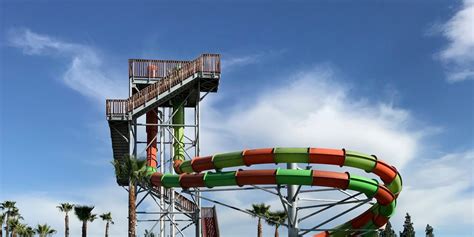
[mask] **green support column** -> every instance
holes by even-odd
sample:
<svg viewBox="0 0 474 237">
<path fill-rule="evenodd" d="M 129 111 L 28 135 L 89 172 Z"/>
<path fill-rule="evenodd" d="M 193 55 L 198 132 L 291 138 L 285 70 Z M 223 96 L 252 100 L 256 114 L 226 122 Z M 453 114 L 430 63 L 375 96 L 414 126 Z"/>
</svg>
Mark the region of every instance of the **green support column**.
<svg viewBox="0 0 474 237">
<path fill-rule="evenodd" d="M 174 136 L 175 138 L 173 146 L 174 148 L 174 155 L 173 160 L 180 160 L 184 161 L 185 160 L 184 139 L 184 126 L 175 126 L 174 129 Z M 182 100 L 176 100 L 174 101 L 173 102 L 173 111 L 174 115 L 172 119 L 172 123 L 175 125 L 183 125 L 185 121 L 184 122 L 185 116 L 183 102 Z"/>
</svg>

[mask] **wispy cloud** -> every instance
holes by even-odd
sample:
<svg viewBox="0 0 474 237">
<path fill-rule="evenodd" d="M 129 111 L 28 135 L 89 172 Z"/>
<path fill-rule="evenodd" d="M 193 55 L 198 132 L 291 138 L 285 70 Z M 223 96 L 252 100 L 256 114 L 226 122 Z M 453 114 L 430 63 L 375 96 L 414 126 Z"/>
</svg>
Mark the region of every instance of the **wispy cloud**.
<svg viewBox="0 0 474 237">
<path fill-rule="evenodd" d="M 248 55 L 233 57 L 226 59 L 224 58 L 222 61 L 222 65 L 223 69 L 227 70 L 231 70 L 236 67 L 243 66 L 251 64 L 258 63 L 261 59 L 263 55 L 263 54 L 259 53 L 261 54 L 256 54 Z"/>
<path fill-rule="evenodd" d="M 67 68 L 63 73 L 61 79 L 67 86 L 83 95 L 97 100 L 104 104 L 105 98 L 110 97 L 114 98 L 127 96 L 126 87 L 121 86 L 117 86 L 118 80 L 111 78 L 117 78 L 115 72 L 104 65 L 104 61 L 97 50 L 90 46 L 81 44 L 68 42 L 60 40 L 48 35 L 40 34 L 34 32 L 28 29 L 15 29 L 9 31 L 8 40 L 10 46 L 18 48 L 26 55 L 50 56 L 66 58 Z"/>
<path fill-rule="evenodd" d="M 270 58 L 283 54 L 286 50 L 279 50 L 275 51 L 269 51 L 256 53 L 252 54 L 242 55 L 225 55 L 222 60 L 222 65 L 223 71 L 231 71 L 240 67 L 254 64 L 261 63 Z"/>
<path fill-rule="evenodd" d="M 285 83 L 265 88 L 257 89 L 251 94 L 242 99 L 229 110 L 218 110 L 206 102 L 204 106 L 206 113 L 202 113 L 203 125 L 208 129 L 202 134 L 204 151 L 211 153 L 226 150 L 267 146 L 317 146 L 353 149 L 373 153 L 397 166 L 401 167 L 414 158 L 418 151 L 420 140 L 425 134 L 432 132 L 432 129 L 418 129 L 414 127 L 415 120 L 409 111 L 393 106 L 392 102 L 372 101 L 368 98 L 354 97 L 351 93 L 351 88 L 338 80 L 336 73 L 329 66 L 318 66 L 310 69 L 289 75 L 283 80 L 274 80 Z"/>
<path fill-rule="evenodd" d="M 450 82 L 456 82 L 474 79 L 474 0 L 464 0 L 462 7 L 447 23 L 442 26 L 442 34 L 448 39 L 449 43 L 446 48 L 442 50 L 439 54 L 440 59 L 442 60 L 446 67 L 447 79 Z"/>
</svg>

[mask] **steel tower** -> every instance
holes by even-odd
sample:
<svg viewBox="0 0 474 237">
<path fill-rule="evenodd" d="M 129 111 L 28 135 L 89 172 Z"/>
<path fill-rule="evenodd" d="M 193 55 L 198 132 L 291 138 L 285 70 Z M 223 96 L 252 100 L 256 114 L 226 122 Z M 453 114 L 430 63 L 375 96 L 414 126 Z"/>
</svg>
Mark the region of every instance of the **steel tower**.
<svg viewBox="0 0 474 237">
<path fill-rule="evenodd" d="M 174 174 L 173 161 L 189 159 L 199 156 L 200 103 L 210 92 L 217 92 L 220 76 L 220 56 L 216 54 L 204 54 L 194 60 L 190 61 L 135 59 L 129 59 L 129 98 L 121 100 L 109 98 L 106 102 L 106 114 L 111 134 L 114 159 L 120 161 L 127 155 L 132 155 L 136 157 L 146 157 L 148 170 Z M 154 222 L 152 230 L 159 229 L 160 236 L 175 236 L 191 226 L 195 227 L 196 236 L 201 236 L 201 208 L 198 189 L 194 189 L 196 195 L 193 197 L 176 191 L 172 188 L 166 189 L 153 187 L 146 185 L 137 185 L 137 222 Z M 159 211 L 147 211 L 142 208 L 145 199 L 157 205 Z M 116 182 L 127 190 L 128 180 L 123 180 L 118 178 Z M 212 208 L 204 208 L 205 214 L 216 213 Z"/>
</svg>

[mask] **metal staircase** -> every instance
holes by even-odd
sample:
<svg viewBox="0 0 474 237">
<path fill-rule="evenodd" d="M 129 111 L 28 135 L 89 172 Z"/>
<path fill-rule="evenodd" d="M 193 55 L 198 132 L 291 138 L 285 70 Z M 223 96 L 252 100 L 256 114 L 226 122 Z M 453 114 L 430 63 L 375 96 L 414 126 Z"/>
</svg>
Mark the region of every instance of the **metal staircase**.
<svg viewBox="0 0 474 237">
<path fill-rule="evenodd" d="M 106 100 L 106 116 L 109 121 L 118 120 L 128 120 L 139 117 L 151 109 L 160 106 L 166 107 L 171 106 L 170 100 L 174 97 L 180 95 L 188 97 L 190 88 L 200 82 L 200 92 L 216 92 L 219 83 L 220 75 L 220 56 L 216 54 L 204 54 L 192 61 L 181 61 L 183 64 L 176 64 L 175 68 L 169 69 L 167 73 L 163 78 L 156 80 L 158 74 L 155 75 L 154 63 L 142 60 L 141 63 L 147 65 L 148 70 L 137 70 L 133 67 L 129 72 L 130 76 L 134 82 L 139 78 L 143 81 L 147 81 L 151 84 L 141 89 L 126 100 L 120 99 L 110 99 Z M 187 106 L 193 106 L 197 102 L 189 98 Z M 138 64 L 137 67 L 144 68 L 136 62 L 132 61 L 132 65 Z M 149 80 L 144 79 L 147 75 Z M 160 68 L 159 72 L 163 71 Z"/>
<path fill-rule="evenodd" d="M 130 154 L 130 146 L 129 144 L 130 134 L 129 130 L 130 122 L 126 120 L 113 120 L 109 121 L 110 133 L 112 142 L 113 154 L 114 160 L 121 160 L 125 156 Z M 122 186 L 128 186 L 128 179 L 121 179 L 117 177 L 117 183 Z"/>
</svg>

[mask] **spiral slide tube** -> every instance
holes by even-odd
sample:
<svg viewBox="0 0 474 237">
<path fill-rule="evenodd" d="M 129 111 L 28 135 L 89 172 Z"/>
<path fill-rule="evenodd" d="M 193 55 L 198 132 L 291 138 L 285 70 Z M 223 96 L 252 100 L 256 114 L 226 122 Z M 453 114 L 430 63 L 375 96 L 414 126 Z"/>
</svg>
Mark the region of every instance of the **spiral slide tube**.
<svg viewBox="0 0 474 237">
<path fill-rule="evenodd" d="M 364 193 L 368 198 L 375 198 L 377 202 L 371 208 L 355 218 L 337 227 L 332 231 L 322 232 L 314 236 L 320 237 L 327 236 L 340 236 L 357 235 L 361 233 L 346 231 L 353 229 L 376 229 L 386 224 L 394 212 L 396 205 L 396 200 L 402 188 L 402 182 L 401 177 L 397 170 L 375 156 L 342 149 L 341 150 L 316 148 L 265 148 L 218 154 L 211 156 L 199 157 L 181 162 L 175 166 L 177 175 L 156 172 L 151 175 L 150 180 L 151 184 L 155 186 L 188 188 L 195 187 L 204 187 L 233 186 L 273 184 L 301 185 L 331 187 L 345 190 L 347 189 Z M 321 164 L 352 167 L 373 173 L 380 178 L 383 184 L 376 180 L 348 173 L 314 170 L 301 170 L 285 169 L 220 171 L 224 168 L 243 166 L 250 166 L 258 164 L 269 164 L 271 163 L 290 163 Z M 369 232 L 364 236 L 371 236 L 374 232 Z M 206 170 L 217 170 L 212 172 Z"/>
</svg>

